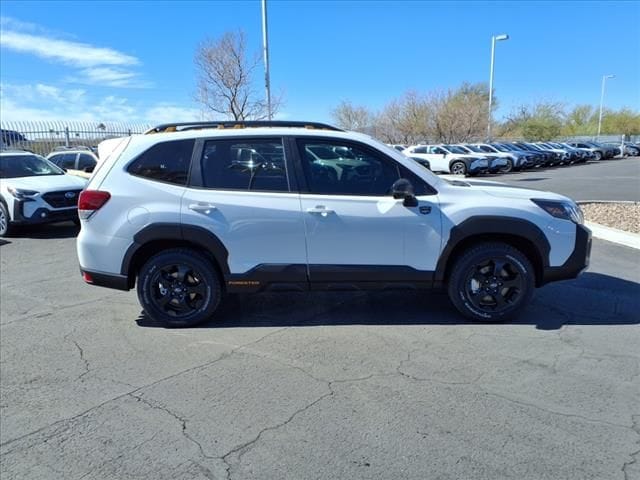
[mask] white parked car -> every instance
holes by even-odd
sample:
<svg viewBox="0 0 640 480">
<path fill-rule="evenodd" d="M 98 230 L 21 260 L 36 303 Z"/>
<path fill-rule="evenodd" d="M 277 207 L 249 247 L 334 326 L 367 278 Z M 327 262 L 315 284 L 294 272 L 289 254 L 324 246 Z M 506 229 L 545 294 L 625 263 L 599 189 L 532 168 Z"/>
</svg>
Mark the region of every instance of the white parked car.
<svg viewBox="0 0 640 480">
<path fill-rule="evenodd" d="M 70 174 L 85 178 L 89 178 L 97 166 L 99 161 L 97 156 L 88 148 L 81 148 L 77 149 L 67 149 L 51 152 L 46 158 L 50 161 Z"/>
<path fill-rule="evenodd" d="M 582 212 L 573 201 L 560 195 L 488 182 L 446 181 L 406 156 L 368 136 L 322 124 L 281 122 L 228 122 L 160 125 L 147 134 L 130 137 L 120 144 L 93 176 L 78 200 L 82 226 L 77 245 L 81 274 L 89 284 L 125 290 L 137 287 L 139 301 L 149 317 L 168 326 L 189 326 L 212 319 L 224 293 L 275 290 L 324 290 L 446 287 L 453 304 L 462 314 L 479 321 L 496 321 L 512 317 L 528 303 L 536 287 L 552 281 L 576 277 L 588 265 L 591 232 L 583 226 Z"/>
<path fill-rule="evenodd" d="M 86 185 L 86 180 L 75 176 L 68 175 L 61 169 L 42 157 L 29 152 L 19 151 L 0 151 L 0 236 L 5 236 L 9 234 L 13 226 L 17 224 L 37 224 L 71 220 L 78 222 L 77 202 L 81 191 Z"/>
<path fill-rule="evenodd" d="M 458 147 L 450 145 L 415 145 L 407 148 L 402 153 L 407 156 L 421 158 L 428 160 L 432 171 L 460 175 L 467 175 L 474 176 L 488 171 L 489 167 L 489 162 L 486 157 L 477 155 L 470 154 L 464 150 Z"/>
</svg>

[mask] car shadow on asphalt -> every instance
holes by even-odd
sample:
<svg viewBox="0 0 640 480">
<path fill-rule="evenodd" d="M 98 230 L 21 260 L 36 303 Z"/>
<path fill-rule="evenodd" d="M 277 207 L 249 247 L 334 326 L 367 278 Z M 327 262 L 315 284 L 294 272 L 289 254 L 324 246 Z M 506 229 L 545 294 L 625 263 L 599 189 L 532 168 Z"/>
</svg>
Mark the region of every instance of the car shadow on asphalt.
<svg viewBox="0 0 640 480">
<path fill-rule="evenodd" d="M 225 298 L 213 319 L 197 328 L 293 327 L 368 325 L 391 326 L 426 325 L 484 325 L 467 320 L 457 312 L 444 292 L 416 291 L 265 293 L 249 295 L 233 295 Z M 536 291 L 533 302 L 516 319 L 501 325 L 533 325 L 540 330 L 556 330 L 565 325 L 623 325 L 640 324 L 640 284 L 601 274 L 588 272 L 576 280 L 560 282 L 548 285 Z M 163 327 L 142 313 L 136 321 L 140 327 Z"/>
<path fill-rule="evenodd" d="M 34 225 L 16 225 L 11 233 L 10 237 L 19 238 L 44 239 L 56 239 L 73 238 L 77 237 L 81 227 L 75 225 L 73 222 L 62 222 L 60 223 Z"/>
</svg>

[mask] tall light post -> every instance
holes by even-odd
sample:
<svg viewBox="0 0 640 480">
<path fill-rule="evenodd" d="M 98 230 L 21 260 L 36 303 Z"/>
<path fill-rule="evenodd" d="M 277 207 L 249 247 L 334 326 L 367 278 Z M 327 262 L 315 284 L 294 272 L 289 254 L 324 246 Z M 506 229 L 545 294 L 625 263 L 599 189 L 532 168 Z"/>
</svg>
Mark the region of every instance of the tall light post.
<svg viewBox="0 0 640 480">
<path fill-rule="evenodd" d="M 263 50 L 265 70 L 265 83 L 267 106 L 267 110 L 268 120 L 272 120 L 272 114 L 271 97 L 270 88 L 269 65 L 268 44 L 267 21 L 267 11 L 266 0 L 262 0 L 262 19 L 263 41 Z"/>
<path fill-rule="evenodd" d="M 601 92 L 600 107 L 599 113 L 598 130 L 597 135 L 598 139 L 599 139 L 601 132 L 601 127 L 603 112 L 603 106 L 606 80 L 615 78 L 615 75 L 603 75 L 602 80 Z"/>
<path fill-rule="evenodd" d="M 490 79 L 489 90 L 489 105 L 488 122 L 487 133 L 488 141 L 491 141 L 492 117 L 493 90 L 494 67 L 495 51 L 495 47 L 496 41 L 508 40 L 510 35 L 504 34 L 492 36 L 491 51 Z"/>
</svg>

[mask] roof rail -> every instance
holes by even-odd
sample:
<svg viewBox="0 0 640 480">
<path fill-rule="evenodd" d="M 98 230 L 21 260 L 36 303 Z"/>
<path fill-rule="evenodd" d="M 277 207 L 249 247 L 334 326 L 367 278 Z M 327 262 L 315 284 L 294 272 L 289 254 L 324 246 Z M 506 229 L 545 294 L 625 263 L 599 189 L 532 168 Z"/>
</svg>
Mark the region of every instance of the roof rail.
<svg viewBox="0 0 640 480">
<path fill-rule="evenodd" d="M 91 149 L 87 146 L 82 145 L 78 145 L 76 146 L 57 146 L 52 150 L 57 152 L 61 151 L 80 150 L 87 151 L 91 151 Z"/>
<path fill-rule="evenodd" d="M 269 127 L 292 128 L 300 128 L 339 131 L 344 130 L 327 124 L 315 122 L 293 121 L 271 121 L 253 120 L 251 121 L 221 121 L 199 122 L 187 122 L 162 124 L 147 130 L 144 134 L 172 132 L 191 130 L 208 129 L 235 129 L 252 128 Z"/>
</svg>

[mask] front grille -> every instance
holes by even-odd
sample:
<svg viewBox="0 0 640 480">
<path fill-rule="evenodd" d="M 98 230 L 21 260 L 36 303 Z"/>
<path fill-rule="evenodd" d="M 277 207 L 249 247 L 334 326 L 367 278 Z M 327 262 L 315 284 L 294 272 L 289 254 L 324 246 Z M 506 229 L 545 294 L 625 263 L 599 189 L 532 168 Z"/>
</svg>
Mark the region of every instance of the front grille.
<svg viewBox="0 0 640 480">
<path fill-rule="evenodd" d="M 50 205 L 54 208 L 59 208 L 72 207 L 77 206 L 78 198 L 81 190 L 65 190 L 63 191 L 50 192 L 42 195 L 42 198 Z"/>
</svg>

